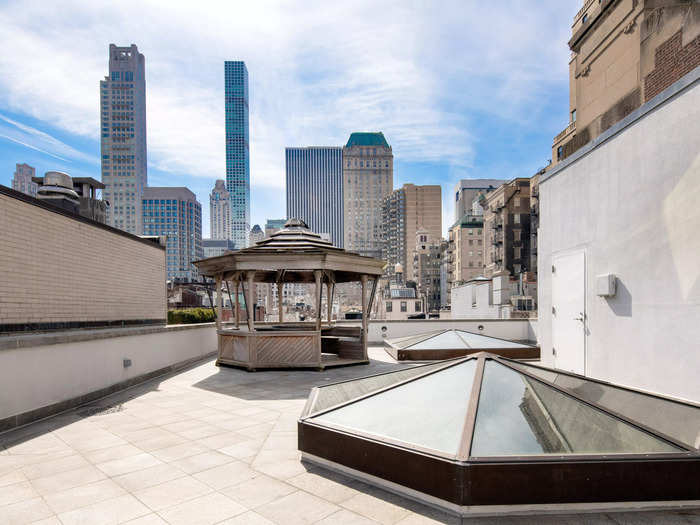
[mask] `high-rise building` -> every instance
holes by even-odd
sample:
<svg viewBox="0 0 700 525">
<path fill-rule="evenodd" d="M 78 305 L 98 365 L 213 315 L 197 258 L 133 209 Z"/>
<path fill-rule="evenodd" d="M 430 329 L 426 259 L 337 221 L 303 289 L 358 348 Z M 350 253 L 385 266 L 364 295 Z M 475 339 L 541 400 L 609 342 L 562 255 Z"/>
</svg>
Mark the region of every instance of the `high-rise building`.
<svg viewBox="0 0 700 525">
<path fill-rule="evenodd" d="M 379 258 L 382 252 L 381 200 L 393 190 L 393 152 L 382 132 L 353 132 L 343 150 L 344 249 Z"/>
<path fill-rule="evenodd" d="M 530 178 L 516 178 L 490 193 L 486 198 L 483 220 L 484 227 L 483 236 L 485 247 L 484 256 L 485 276 L 490 277 L 501 274 L 516 276 L 530 270 Z"/>
<path fill-rule="evenodd" d="M 277 231 L 283 228 L 285 223 L 286 223 L 287 219 L 267 219 L 265 226 L 265 236 L 268 237 Z"/>
<path fill-rule="evenodd" d="M 454 222 L 459 221 L 465 215 L 474 213 L 479 214 L 483 213 L 477 201 L 477 209 L 475 213 L 474 201 L 481 195 L 493 191 L 506 182 L 506 180 L 496 179 L 462 179 L 455 185 L 455 209 Z"/>
<path fill-rule="evenodd" d="M 141 205 L 143 192 L 147 184 L 146 105 L 145 82 L 145 59 L 134 44 L 129 47 L 119 47 L 110 43 L 109 50 L 109 74 L 100 83 L 100 99 L 102 172 L 103 196 L 110 204 L 107 210 L 107 224 L 135 234 L 143 234 Z"/>
<path fill-rule="evenodd" d="M 397 263 L 401 265 L 405 272 L 404 278 L 408 281 L 414 281 L 413 267 L 408 259 L 413 252 L 416 241 L 416 233 L 420 228 L 426 231 L 435 239 L 440 239 L 442 231 L 442 216 L 441 187 L 437 185 L 423 185 L 405 184 L 399 189 L 395 190 L 383 198 L 381 205 L 382 257 L 387 263 L 387 274 L 391 278 Z"/>
<path fill-rule="evenodd" d="M 211 239 L 222 240 L 231 240 L 231 209 L 230 194 L 226 188 L 224 180 L 219 179 L 215 182 L 215 186 L 210 195 L 210 235 Z"/>
<path fill-rule="evenodd" d="M 258 242 L 264 240 L 266 236 L 261 227 L 256 223 L 251 229 L 249 236 L 249 246 L 254 246 Z"/>
<path fill-rule="evenodd" d="M 571 53 L 569 61 L 569 89 L 570 101 L 568 124 L 552 141 L 552 165 L 566 158 L 621 120 L 644 103 L 649 101 L 700 64 L 700 2 L 684 0 L 640 0 L 620 2 L 607 0 L 602 2 L 584 1 L 574 18 L 571 38 L 568 43 Z"/>
<path fill-rule="evenodd" d="M 440 237 L 435 238 L 428 231 L 420 228 L 415 235 L 415 247 L 412 253 L 412 261 L 414 280 L 417 287 L 418 296 L 424 298 L 427 312 L 435 312 L 439 310 L 441 305 L 441 299 L 440 295 L 441 287 L 441 262 L 443 250 L 441 246 L 442 244 Z"/>
<path fill-rule="evenodd" d="M 235 245 L 232 240 L 224 239 L 220 239 L 202 238 L 203 258 L 213 257 L 222 255 L 229 251 L 235 250 Z"/>
<path fill-rule="evenodd" d="M 244 61 L 225 61 L 225 124 L 226 146 L 226 188 L 229 192 L 231 207 L 230 211 L 231 219 L 230 238 L 235 242 L 238 250 L 247 246 L 250 227 L 250 163 L 249 140 L 249 103 L 248 72 Z"/>
<path fill-rule="evenodd" d="M 484 274 L 484 254 L 486 250 L 483 233 L 484 219 L 483 215 L 472 215 L 466 214 L 450 228 L 449 240 L 452 244 L 451 251 L 451 275 L 448 280 L 452 286 L 456 286 Z"/>
<path fill-rule="evenodd" d="M 12 182 L 12 189 L 16 190 L 31 196 L 36 197 L 38 187 L 37 183 L 33 182 L 32 179 L 35 175 L 35 168 L 25 163 L 21 164 L 17 163 Z"/>
<path fill-rule="evenodd" d="M 179 279 L 189 281 L 197 279 L 198 273 L 191 262 L 203 258 L 201 204 L 197 201 L 194 193 L 185 187 L 149 187 L 144 190 L 142 202 L 144 234 L 154 236 L 163 236 L 167 237 L 166 258 L 167 279 Z"/>
<path fill-rule="evenodd" d="M 342 248 L 344 244 L 343 231 L 343 151 L 341 147 L 288 147 L 285 151 L 287 217 L 301 219 L 315 232 L 328 234 L 333 245 Z"/>
</svg>

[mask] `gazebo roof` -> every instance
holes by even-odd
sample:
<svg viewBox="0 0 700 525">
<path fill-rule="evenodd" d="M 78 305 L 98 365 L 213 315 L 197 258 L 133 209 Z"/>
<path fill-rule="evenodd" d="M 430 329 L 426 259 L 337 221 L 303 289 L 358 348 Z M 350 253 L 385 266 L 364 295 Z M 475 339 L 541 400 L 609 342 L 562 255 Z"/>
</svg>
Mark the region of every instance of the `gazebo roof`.
<svg viewBox="0 0 700 525">
<path fill-rule="evenodd" d="M 255 272 L 255 281 L 260 282 L 314 282 L 313 271 L 320 270 L 333 273 L 333 281 L 338 282 L 357 281 L 362 275 L 381 276 L 385 265 L 384 261 L 339 248 L 310 230 L 301 219 L 289 219 L 282 229 L 251 247 L 194 262 L 200 273 L 207 277 L 238 272 Z"/>
</svg>

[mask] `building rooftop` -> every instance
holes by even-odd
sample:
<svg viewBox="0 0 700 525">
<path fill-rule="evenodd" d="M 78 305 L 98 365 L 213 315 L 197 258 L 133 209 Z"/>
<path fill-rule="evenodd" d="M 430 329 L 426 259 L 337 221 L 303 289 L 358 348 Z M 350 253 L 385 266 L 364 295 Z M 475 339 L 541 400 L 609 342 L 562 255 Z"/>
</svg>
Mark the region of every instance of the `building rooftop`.
<svg viewBox="0 0 700 525">
<path fill-rule="evenodd" d="M 388 148 L 390 147 L 382 132 L 355 132 L 350 135 L 348 142 L 347 141 L 346 147 L 359 146 L 380 146 Z"/>
<path fill-rule="evenodd" d="M 156 379 L 60 415 L 5 434 L 0 434 L 0 515 L 2 523 L 25 523 L 46 519 L 49 523 L 98 523 L 108 516 L 113 522 L 164 523 L 290 524 L 295 523 L 403 524 L 460 523 L 460 519 L 332 472 L 300 461 L 297 445 L 297 422 L 312 387 L 383 372 L 411 368 L 391 362 L 381 348 L 373 348 L 370 366 L 329 370 L 322 373 L 303 371 L 250 373 L 235 369 L 214 367 L 211 359 L 180 373 Z M 633 509 L 623 513 L 593 513 L 575 516 L 509 518 L 515 523 L 578 523 L 609 524 L 635 521 L 681 523 L 700 519 L 700 510 L 638 512 Z M 502 523 L 502 518 L 480 518 L 478 523 Z"/>
<path fill-rule="evenodd" d="M 390 288 L 390 296 L 392 299 L 399 298 L 416 298 L 416 291 L 414 288 L 410 288 L 406 287 L 407 288 Z"/>
</svg>

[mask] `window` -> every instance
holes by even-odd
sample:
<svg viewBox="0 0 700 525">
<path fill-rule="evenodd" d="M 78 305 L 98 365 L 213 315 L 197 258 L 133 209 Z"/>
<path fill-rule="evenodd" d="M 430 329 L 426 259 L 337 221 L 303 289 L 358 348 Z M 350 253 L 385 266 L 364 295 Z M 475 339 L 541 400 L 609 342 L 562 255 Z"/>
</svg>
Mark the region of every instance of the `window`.
<svg viewBox="0 0 700 525">
<path fill-rule="evenodd" d="M 557 149 L 557 159 L 558 161 L 562 159 L 563 153 L 563 146 L 559 146 Z"/>
<path fill-rule="evenodd" d="M 571 110 L 571 121 L 572 123 L 576 122 L 576 110 L 575 108 L 572 112 Z"/>
<path fill-rule="evenodd" d="M 518 197 L 514 198 L 514 206 L 517 207 L 515 208 L 520 207 L 520 199 L 521 198 Z"/>
<path fill-rule="evenodd" d="M 416 300 L 414 306 L 415 312 L 420 312 L 421 310 L 421 302 Z"/>
<path fill-rule="evenodd" d="M 400 311 L 403 312 L 407 312 L 407 302 L 405 301 L 401 301 L 400 304 Z"/>
<path fill-rule="evenodd" d="M 585 24 L 588 20 L 588 14 L 584 14 L 582 18 L 582 23 Z"/>
<path fill-rule="evenodd" d="M 520 224 L 520 214 L 514 214 L 514 223 L 516 224 Z"/>
<path fill-rule="evenodd" d="M 392 302 L 390 301 L 386 301 L 386 306 L 385 304 L 386 310 L 386 312 L 392 312 Z"/>
</svg>

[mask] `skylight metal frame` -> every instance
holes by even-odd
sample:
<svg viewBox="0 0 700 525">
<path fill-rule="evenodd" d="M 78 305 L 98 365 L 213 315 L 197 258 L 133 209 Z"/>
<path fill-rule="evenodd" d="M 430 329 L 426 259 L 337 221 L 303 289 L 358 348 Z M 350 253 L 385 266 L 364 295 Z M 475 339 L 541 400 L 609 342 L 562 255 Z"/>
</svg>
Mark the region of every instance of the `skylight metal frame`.
<svg viewBox="0 0 700 525">
<path fill-rule="evenodd" d="M 626 416 L 582 397 L 572 390 L 552 383 L 517 366 L 517 362 L 483 352 L 471 356 L 449 360 L 443 367 L 437 367 L 318 411 L 312 409 L 319 390 L 348 381 L 315 387 L 299 422 L 299 448 L 307 459 L 319 458 L 368 475 L 443 500 L 451 506 L 625 501 L 686 500 L 700 500 L 700 484 L 688 483 L 688 479 L 700 479 L 700 450 Z M 645 453 L 540 454 L 501 456 L 473 456 L 472 448 L 485 367 L 489 359 L 515 372 L 661 441 L 678 448 L 679 452 Z M 403 441 L 343 427 L 339 425 L 312 421 L 315 417 L 423 378 L 474 359 L 477 361 L 467 411 L 457 454 L 449 454 Z M 552 488 L 552 483 L 562 483 L 571 490 L 560 487 Z M 557 373 L 556 369 L 539 368 Z"/>
</svg>

